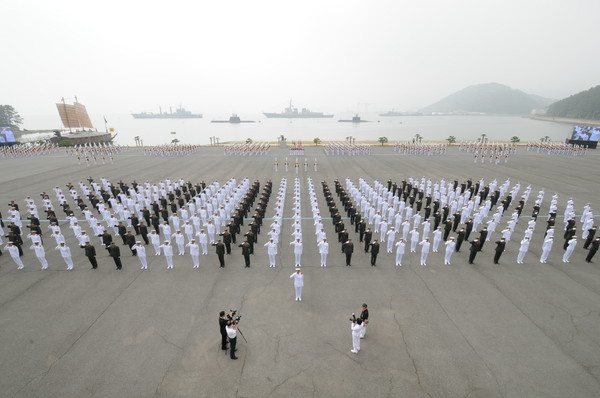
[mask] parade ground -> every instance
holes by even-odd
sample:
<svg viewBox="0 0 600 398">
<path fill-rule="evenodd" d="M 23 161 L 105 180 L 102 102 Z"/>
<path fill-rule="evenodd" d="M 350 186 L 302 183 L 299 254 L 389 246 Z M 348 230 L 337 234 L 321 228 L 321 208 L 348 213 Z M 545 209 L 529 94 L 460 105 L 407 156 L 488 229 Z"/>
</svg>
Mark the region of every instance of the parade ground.
<svg viewBox="0 0 600 398">
<path fill-rule="evenodd" d="M 169 157 L 147 156 L 137 147 L 115 156 L 114 164 L 81 165 L 63 151 L 43 156 L 0 160 L 0 210 L 6 219 L 11 199 L 24 208 L 24 197 L 31 196 L 41 208 L 40 192 L 49 192 L 60 219 L 64 219 L 52 190 L 57 185 L 67 194 L 66 184 L 105 177 L 112 182 L 158 182 L 167 178 L 208 183 L 247 178 L 260 181 L 262 188 L 268 179 L 273 180 L 273 194 L 264 217 L 273 216 L 273 202 L 283 176 L 288 184 L 277 266 L 269 269 L 266 228 L 262 229 L 248 269 L 238 246 L 225 258 L 226 268 L 220 268 L 213 246 L 201 259 L 200 269 L 193 269 L 190 255 L 174 256 L 174 270 L 167 270 L 165 259 L 148 248 L 149 269 L 144 271 L 126 246 L 121 246 L 123 270 L 118 271 L 95 237 L 99 267 L 94 271 L 63 220 L 76 268 L 69 272 L 50 239 L 46 222 L 42 222 L 49 269 L 42 272 L 23 230 L 25 268 L 19 271 L 6 250 L 0 258 L 0 397 L 258 397 L 544 397 L 599 397 L 600 389 L 600 256 L 588 263 L 581 239 L 569 263 L 563 263 L 562 213 L 569 198 L 574 200 L 578 229 L 582 207 L 589 202 L 596 215 L 600 210 L 600 151 L 591 151 L 584 156 L 551 155 L 518 149 L 505 163 L 473 163 L 473 155 L 451 146 L 444 156 L 400 155 L 390 146 L 374 146 L 370 156 L 325 156 L 321 147 L 307 147 L 304 155 L 290 155 L 286 149 L 275 147 L 265 156 L 224 156 L 222 147 L 203 147 L 195 154 Z M 351 267 L 346 266 L 320 185 L 324 180 L 335 194 L 333 180 L 350 178 L 356 185 L 362 176 L 368 183 L 426 177 L 434 181 L 496 180 L 532 186 L 532 192 L 499 265 L 492 263 L 497 232 L 470 265 L 468 244 L 452 257 L 452 265 L 443 265 L 443 244 L 439 253 L 430 253 L 426 266 L 419 266 L 420 251 L 405 254 L 402 267 L 396 267 L 384 244 L 373 268 L 353 228 L 349 237 L 356 243 Z M 302 301 L 294 301 L 291 217 L 295 176 L 300 178 L 302 193 L 304 287 Z M 242 315 L 236 362 L 221 350 L 218 313 L 235 309 Z M 307 177 L 312 177 L 330 245 L 327 268 L 321 267 L 308 196 Z M 550 198 L 558 193 L 557 238 L 546 264 L 539 262 Z M 516 264 L 517 251 L 539 190 L 546 191 L 537 226 L 523 264 Z M 353 352 L 349 317 L 360 312 L 362 303 L 368 303 L 370 321 L 358 355 Z M 310 163 L 296 175 L 293 165 L 296 159 Z M 519 200 L 515 197 L 503 220 L 503 226 Z M 287 173 L 282 166 L 286 156 L 292 165 Z M 319 171 L 312 171 L 316 157 Z M 280 170 L 273 168 L 276 157 Z"/>
</svg>

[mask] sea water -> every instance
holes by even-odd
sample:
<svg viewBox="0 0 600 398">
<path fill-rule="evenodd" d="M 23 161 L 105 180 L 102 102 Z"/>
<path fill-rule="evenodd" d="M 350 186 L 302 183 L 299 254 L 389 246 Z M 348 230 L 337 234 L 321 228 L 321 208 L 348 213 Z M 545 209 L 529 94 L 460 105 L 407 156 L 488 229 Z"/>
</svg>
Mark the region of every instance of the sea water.
<svg viewBox="0 0 600 398">
<path fill-rule="evenodd" d="M 389 143 L 411 141 L 418 135 L 425 141 L 443 141 L 453 135 L 457 141 L 475 141 L 483 135 L 490 141 L 510 141 L 513 136 L 519 137 L 521 142 L 538 141 L 545 136 L 556 142 L 564 142 L 570 135 L 573 126 L 559 123 L 533 120 L 525 117 L 507 116 L 422 116 L 386 117 L 371 112 L 359 115 L 365 123 L 340 123 L 338 119 L 352 119 L 353 114 L 347 113 L 324 119 L 267 119 L 261 114 L 239 115 L 242 120 L 252 120 L 256 123 L 231 124 L 227 123 L 211 123 L 211 120 L 228 120 L 229 115 L 206 115 L 201 119 L 135 119 L 129 114 L 106 115 L 106 126 L 102 115 L 89 115 L 98 131 L 105 131 L 105 128 L 113 128 L 116 135 L 115 142 L 122 145 L 135 145 L 135 137 L 139 137 L 145 145 L 156 145 L 170 143 L 174 138 L 182 143 L 208 145 L 214 137 L 221 143 L 246 141 L 249 137 L 253 142 L 276 141 L 282 134 L 289 142 L 299 140 L 305 143 L 312 143 L 314 138 L 319 138 L 322 142 L 331 141 L 345 142 L 351 137 L 357 141 L 377 141 L 379 137 L 387 137 Z M 61 129 L 59 115 L 29 116 L 23 115 L 24 122 L 22 129 Z"/>
</svg>

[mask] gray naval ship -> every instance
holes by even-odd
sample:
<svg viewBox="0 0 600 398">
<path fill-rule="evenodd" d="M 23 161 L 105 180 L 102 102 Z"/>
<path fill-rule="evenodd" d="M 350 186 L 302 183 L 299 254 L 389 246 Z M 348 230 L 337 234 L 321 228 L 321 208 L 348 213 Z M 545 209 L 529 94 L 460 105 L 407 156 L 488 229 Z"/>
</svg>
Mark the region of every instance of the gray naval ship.
<svg viewBox="0 0 600 398">
<path fill-rule="evenodd" d="M 159 113 L 148 112 L 136 113 L 132 113 L 132 116 L 136 119 L 182 119 L 201 118 L 204 116 L 201 114 L 194 114 L 191 112 L 180 106 L 173 112 L 171 107 L 169 112 L 162 112 L 162 110 L 159 106 Z"/>
<path fill-rule="evenodd" d="M 290 99 L 289 107 L 285 108 L 284 112 L 278 113 L 270 113 L 264 112 L 263 114 L 268 118 L 332 118 L 333 114 L 328 115 L 321 112 L 313 112 L 303 107 L 299 112 L 298 108 L 293 107 Z"/>
</svg>

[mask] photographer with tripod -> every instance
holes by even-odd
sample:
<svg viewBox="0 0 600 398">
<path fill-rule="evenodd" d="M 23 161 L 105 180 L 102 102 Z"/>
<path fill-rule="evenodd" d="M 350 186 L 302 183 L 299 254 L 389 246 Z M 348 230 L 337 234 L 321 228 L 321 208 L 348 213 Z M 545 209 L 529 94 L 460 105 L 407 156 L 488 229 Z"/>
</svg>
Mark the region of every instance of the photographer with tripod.
<svg viewBox="0 0 600 398">
<path fill-rule="evenodd" d="M 238 359 L 235 353 L 237 351 L 236 347 L 237 343 L 237 333 L 239 332 L 241 336 L 245 339 L 242 333 L 239 329 L 238 324 L 241 318 L 241 315 L 235 316 L 237 311 L 235 310 L 231 310 L 227 317 L 226 325 L 225 329 L 229 339 L 230 347 L 229 345 L 230 353 L 230 358 L 234 360 Z"/>
</svg>

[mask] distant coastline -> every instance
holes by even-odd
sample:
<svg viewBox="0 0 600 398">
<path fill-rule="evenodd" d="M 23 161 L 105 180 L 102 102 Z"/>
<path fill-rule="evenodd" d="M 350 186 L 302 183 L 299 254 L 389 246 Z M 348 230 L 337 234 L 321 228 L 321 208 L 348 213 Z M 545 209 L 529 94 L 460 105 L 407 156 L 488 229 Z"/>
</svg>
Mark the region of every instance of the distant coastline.
<svg viewBox="0 0 600 398">
<path fill-rule="evenodd" d="M 560 123 L 578 125 L 585 125 L 600 126 L 600 120 L 579 119 L 573 118 L 566 118 L 546 116 L 533 115 L 529 117 L 534 120 L 547 121 L 555 122 Z"/>
</svg>

